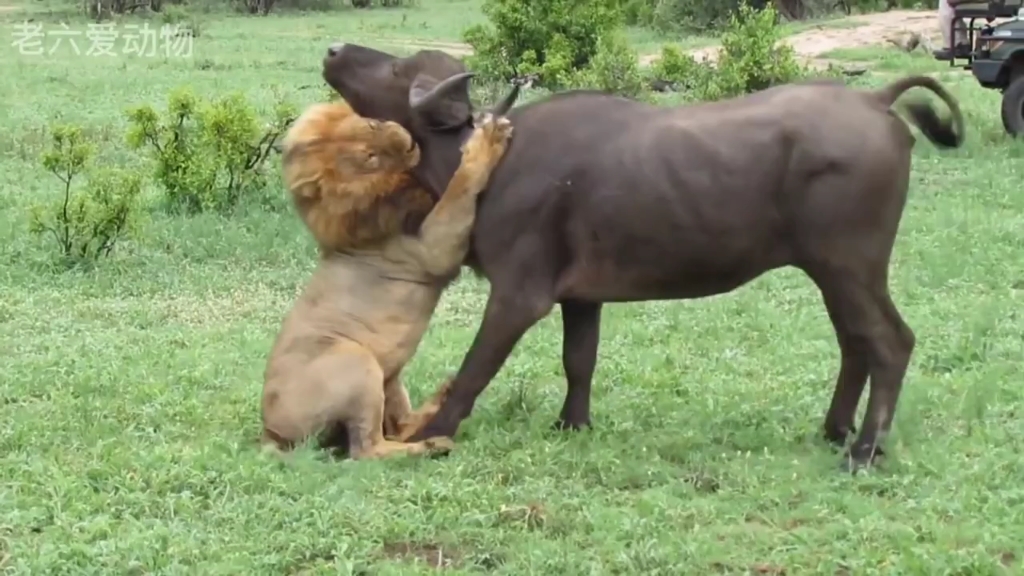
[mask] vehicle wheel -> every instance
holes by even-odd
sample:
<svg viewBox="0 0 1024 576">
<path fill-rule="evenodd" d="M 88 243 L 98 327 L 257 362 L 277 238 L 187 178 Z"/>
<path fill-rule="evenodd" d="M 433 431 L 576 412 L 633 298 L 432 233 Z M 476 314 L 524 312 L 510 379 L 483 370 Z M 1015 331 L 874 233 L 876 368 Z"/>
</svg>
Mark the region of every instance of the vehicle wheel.
<svg viewBox="0 0 1024 576">
<path fill-rule="evenodd" d="M 1001 109 L 1001 114 L 1004 127 L 1007 133 L 1013 136 L 1024 136 L 1024 74 L 1015 74 L 1015 77 L 1003 93 Z"/>
</svg>

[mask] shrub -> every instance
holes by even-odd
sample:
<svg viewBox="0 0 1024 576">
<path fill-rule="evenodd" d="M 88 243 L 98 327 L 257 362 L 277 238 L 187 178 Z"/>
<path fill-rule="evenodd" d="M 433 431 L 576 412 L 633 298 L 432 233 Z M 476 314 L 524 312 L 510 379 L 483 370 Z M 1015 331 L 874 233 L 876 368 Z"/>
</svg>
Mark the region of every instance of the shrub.
<svg viewBox="0 0 1024 576">
<path fill-rule="evenodd" d="M 110 254 L 119 241 L 136 231 L 139 217 L 138 203 L 142 186 L 141 178 L 136 174 L 111 168 L 89 169 L 88 165 L 93 156 L 93 148 L 86 140 L 80 127 L 68 125 L 58 125 L 51 128 L 51 144 L 42 156 L 42 165 L 63 183 L 63 197 L 54 203 L 33 206 L 29 216 L 29 229 L 32 234 L 52 237 L 63 260 L 68 264 L 92 262 Z M 84 190 L 74 191 L 76 178 L 84 172 L 89 172 Z"/>
<path fill-rule="evenodd" d="M 585 69 L 597 52 L 600 39 L 621 25 L 621 17 L 617 7 L 619 0 L 484 0 L 483 10 L 491 22 L 487 25 L 474 25 L 464 32 L 464 40 L 473 47 L 474 54 L 467 58 L 469 66 L 486 80 L 507 81 L 519 76 L 536 74 L 538 86 L 549 89 L 558 89 L 570 84 L 576 72 Z"/>
<path fill-rule="evenodd" d="M 201 30 L 201 26 L 199 20 L 189 13 L 185 7 L 178 5 L 168 5 L 160 14 L 160 19 L 162 23 L 173 28 L 176 33 L 190 35 L 193 39 L 199 37 Z"/>
<path fill-rule="evenodd" d="M 685 93 L 700 99 L 709 91 L 709 86 L 714 83 L 717 73 L 713 67 L 703 62 L 699 62 L 692 56 L 683 52 L 677 47 L 673 45 L 662 46 L 660 56 L 650 68 L 649 73 L 652 78 L 669 85 L 672 90 Z"/>
<path fill-rule="evenodd" d="M 630 46 L 622 33 L 616 30 L 605 33 L 600 40 L 595 54 L 587 68 L 577 73 L 572 84 L 576 87 L 590 87 L 632 98 L 640 96 L 645 90 L 645 79 L 640 69 L 638 53 Z"/>
<path fill-rule="evenodd" d="M 730 17 L 740 8 L 741 0 L 619 0 L 627 24 L 649 27 L 664 32 L 687 32 L 706 33 L 710 30 L 716 30 L 728 25 Z M 751 6 L 760 9 L 770 4 L 767 0 L 752 0 Z"/>
<path fill-rule="evenodd" d="M 781 42 L 782 34 L 778 24 L 778 14 L 771 5 L 759 11 L 744 3 L 730 18 L 728 26 L 721 38 L 721 48 L 718 59 L 718 86 L 721 92 L 720 97 L 728 97 L 756 91 L 775 85 L 793 81 L 804 75 L 806 71 L 796 60 L 794 49 L 788 44 Z"/>
<path fill-rule="evenodd" d="M 231 94 L 211 102 L 201 102 L 188 88 L 180 88 L 169 95 L 167 113 L 162 117 L 148 104 L 128 111 L 130 125 L 126 140 L 133 149 L 145 148 L 153 162 L 156 181 L 164 191 L 165 206 L 169 211 L 192 213 L 207 211 L 228 212 L 244 201 L 261 203 L 266 207 L 277 205 L 266 198 L 267 180 L 265 165 L 279 138 L 296 115 L 295 107 L 281 101 L 276 108 L 273 119 L 261 125 L 256 110 L 240 93 Z"/>
<path fill-rule="evenodd" d="M 701 62 L 671 46 L 663 47 L 660 59 L 651 67 L 650 74 L 657 80 L 671 85 L 674 89 L 688 93 L 691 98 L 698 100 L 716 100 L 753 92 L 775 85 L 790 82 L 806 75 L 807 71 L 796 61 L 793 47 L 780 42 L 782 35 L 777 23 L 777 14 L 771 6 L 760 11 L 742 3 L 737 13 L 730 17 L 729 25 L 721 37 L 721 48 L 715 65 Z"/>
</svg>

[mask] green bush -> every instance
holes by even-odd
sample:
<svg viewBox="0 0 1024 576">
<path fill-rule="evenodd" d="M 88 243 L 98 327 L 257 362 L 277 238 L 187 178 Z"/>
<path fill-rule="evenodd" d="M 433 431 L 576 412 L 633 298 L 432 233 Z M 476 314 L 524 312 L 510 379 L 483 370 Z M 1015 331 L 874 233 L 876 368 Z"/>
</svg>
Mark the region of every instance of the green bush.
<svg viewBox="0 0 1024 576">
<path fill-rule="evenodd" d="M 184 6 L 178 5 L 168 5 L 161 10 L 160 19 L 163 24 L 177 28 L 176 32 L 191 35 L 193 39 L 199 37 L 201 30 L 201 26 L 200 21 L 189 12 Z"/>
<path fill-rule="evenodd" d="M 536 75 L 538 87 L 556 90 L 571 84 L 577 71 L 587 68 L 597 52 L 600 39 L 621 26 L 621 15 L 618 9 L 618 0 L 484 0 L 483 11 L 491 23 L 472 26 L 464 32 L 464 40 L 473 47 L 474 54 L 467 58 L 468 65 L 486 80 L 507 81 L 518 76 Z"/>
<path fill-rule="evenodd" d="M 170 94 L 166 115 L 162 117 L 149 105 L 138 106 L 128 112 L 130 126 L 125 139 L 133 149 L 144 148 L 154 163 L 154 176 L 164 193 L 165 206 L 169 211 L 191 213 L 206 211 L 228 212 L 242 203 L 259 203 L 267 207 L 278 206 L 267 195 L 268 181 L 265 165 L 279 138 L 296 115 L 296 109 L 288 103 L 279 103 L 271 120 L 261 123 L 255 109 L 241 94 L 235 93 L 210 102 L 202 102 L 187 88 L 179 88 Z"/>
<path fill-rule="evenodd" d="M 702 100 L 709 86 L 714 83 L 717 73 L 714 67 L 702 62 L 698 62 L 693 56 L 685 53 L 676 46 L 672 45 L 664 45 L 659 57 L 653 64 L 649 70 L 649 75 L 654 79 L 668 84 L 672 90 L 684 93 Z"/>
<path fill-rule="evenodd" d="M 673 85 L 674 89 L 687 93 L 693 100 L 716 100 L 754 92 L 775 85 L 791 82 L 805 76 L 808 71 L 797 62 L 793 48 L 781 42 L 782 34 L 777 22 L 777 15 L 772 5 L 758 11 L 743 3 L 736 13 L 730 17 L 728 26 L 721 36 L 721 46 L 716 64 L 701 62 L 671 46 L 664 47 L 660 58 L 649 71 L 654 79 Z"/>
<path fill-rule="evenodd" d="M 572 83 L 573 87 L 594 88 L 632 98 L 638 97 L 646 90 L 645 79 L 640 69 L 638 52 L 631 48 L 621 31 L 614 30 L 606 33 L 600 40 L 595 54 L 587 68 L 577 72 Z"/>
<path fill-rule="evenodd" d="M 664 32 L 689 32 L 702 34 L 728 26 L 730 17 L 738 10 L 743 0 L 619 0 L 627 24 L 652 28 Z M 765 0 L 752 0 L 752 7 L 759 9 L 771 4 Z"/>
<path fill-rule="evenodd" d="M 63 184 L 63 195 L 59 200 L 49 204 L 33 206 L 29 216 L 29 231 L 36 235 L 52 237 L 61 257 L 67 263 L 89 263 L 109 255 L 118 242 L 136 232 L 140 216 L 139 201 L 143 181 L 137 174 L 111 168 L 90 169 L 89 165 L 95 150 L 86 140 L 80 127 L 68 125 L 51 126 L 51 144 L 42 156 L 43 167 L 57 177 Z M 84 189 L 75 191 L 75 179 L 83 173 L 88 173 Z"/>
<path fill-rule="evenodd" d="M 796 60 L 794 48 L 782 41 L 782 32 L 778 24 L 778 15 L 771 4 L 759 11 L 746 4 L 741 4 L 738 11 L 730 17 L 729 24 L 721 38 L 721 49 L 717 62 L 718 84 L 723 98 L 757 91 L 775 85 L 793 81 L 805 75 L 806 71 Z"/>
</svg>

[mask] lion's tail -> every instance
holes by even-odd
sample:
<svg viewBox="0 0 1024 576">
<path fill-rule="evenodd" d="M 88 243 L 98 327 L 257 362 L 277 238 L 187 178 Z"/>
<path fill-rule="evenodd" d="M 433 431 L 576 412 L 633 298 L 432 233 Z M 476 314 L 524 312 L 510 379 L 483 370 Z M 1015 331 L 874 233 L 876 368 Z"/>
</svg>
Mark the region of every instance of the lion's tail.
<svg viewBox="0 0 1024 576">
<path fill-rule="evenodd" d="M 887 108 L 892 106 L 901 95 L 912 88 L 919 87 L 927 88 L 942 100 L 950 110 L 950 118 L 941 119 L 928 101 L 918 100 L 907 102 L 901 106 L 907 114 L 911 122 L 918 127 L 929 140 L 941 148 L 957 148 L 962 145 L 965 137 L 964 119 L 957 100 L 946 88 L 933 78 L 921 75 L 915 75 L 902 78 L 873 93 L 880 103 Z"/>
</svg>

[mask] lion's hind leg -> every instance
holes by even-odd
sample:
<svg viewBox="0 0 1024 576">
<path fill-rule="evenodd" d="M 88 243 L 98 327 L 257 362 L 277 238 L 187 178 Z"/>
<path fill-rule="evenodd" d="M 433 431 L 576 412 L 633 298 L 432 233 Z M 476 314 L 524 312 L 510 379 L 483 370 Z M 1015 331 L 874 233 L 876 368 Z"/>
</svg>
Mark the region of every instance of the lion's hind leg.
<svg viewBox="0 0 1024 576">
<path fill-rule="evenodd" d="M 383 426 L 385 403 L 384 376 L 376 358 L 360 344 L 349 340 L 340 340 L 307 366 L 300 376 L 280 399 L 277 414 L 281 415 L 280 421 L 269 423 L 264 427 L 290 439 L 326 432 L 341 426 L 347 430 L 349 454 L 353 459 L 376 458 L 399 454 L 415 455 L 451 449 L 451 443 L 432 439 L 414 443 L 393 442 L 384 439 Z"/>
<path fill-rule="evenodd" d="M 321 447 L 330 443 L 332 438 L 347 438 L 349 455 L 355 459 L 381 457 L 399 453 L 416 454 L 449 450 L 452 443 L 432 440 L 414 443 L 392 442 L 384 439 L 383 428 L 385 397 L 383 373 L 375 357 L 358 343 L 348 340 L 340 340 L 291 377 L 291 381 L 271 392 L 264 398 L 264 444 L 273 444 L 285 450 L 313 435 L 319 435 Z"/>
</svg>

